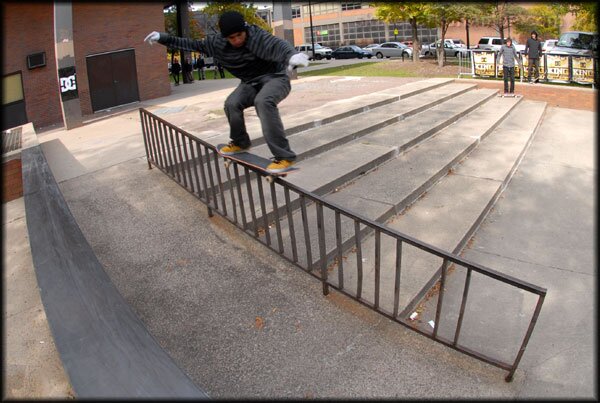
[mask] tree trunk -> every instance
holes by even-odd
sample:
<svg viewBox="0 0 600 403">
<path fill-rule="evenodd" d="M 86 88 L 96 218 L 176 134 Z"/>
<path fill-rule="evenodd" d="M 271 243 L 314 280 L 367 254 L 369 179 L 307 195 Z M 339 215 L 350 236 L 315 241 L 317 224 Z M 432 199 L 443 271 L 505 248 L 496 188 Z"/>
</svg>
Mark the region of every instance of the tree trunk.
<svg viewBox="0 0 600 403">
<path fill-rule="evenodd" d="M 441 35 L 441 39 L 440 46 L 437 47 L 438 63 L 438 67 L 443 67 L 445 63 L 445 37 L 446 29 L 445 25 L 446 25 L 445 19 L 442 19 Z"/>
<path fill-rule="evenodd" d="M 416 19 L 412 18 L 410 21 L 411 26 L 413 35 L 413 62 L 418 62 L 419 60 L 420 48 L 421 48 L 420 43 L 418 36 L 418 32 Z"/>
</svg>

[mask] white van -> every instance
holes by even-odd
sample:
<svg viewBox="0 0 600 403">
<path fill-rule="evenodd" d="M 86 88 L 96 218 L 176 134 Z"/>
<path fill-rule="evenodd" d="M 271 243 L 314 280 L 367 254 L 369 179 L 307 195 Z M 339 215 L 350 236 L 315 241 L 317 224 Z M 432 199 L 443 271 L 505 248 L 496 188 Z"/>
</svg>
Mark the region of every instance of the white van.
<svg viewBox="0 0 600 403">
<path fill-rule="evenodd" d="M 315 52 L 314 59 L 319 60 L 325 58 L 330 61 L 331 57 L 332 49 L 323 46 L 315 42 Z M 297 51 L 305 54 L 309 57 L 309 61 L 313 59 L 312 44 L 303 44 L 295 47 L 296 52 Z"/>
<path fill-rule="evenodd" d="M 499 51 L 503 43 L 502 38 L 498 37 L 482 37 L 478 43 L 477 48 L 479 49 Z M 525 48 L 525 45 L 519 44 L 516 40 L 511 38 L 513 44 L 518 52 L 523 52 Z"/>
</svg>

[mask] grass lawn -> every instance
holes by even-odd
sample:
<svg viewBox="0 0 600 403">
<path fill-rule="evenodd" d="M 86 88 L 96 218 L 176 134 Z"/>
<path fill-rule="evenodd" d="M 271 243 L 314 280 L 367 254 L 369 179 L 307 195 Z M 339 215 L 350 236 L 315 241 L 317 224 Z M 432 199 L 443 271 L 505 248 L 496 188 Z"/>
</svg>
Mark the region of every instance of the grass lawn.
<svg viewBox="0 0 600 403">
<path fill-rule="evenodd" d="M 403 77 L 412 77 L 418 75 L 406 69 L 390 69 L 386 64 L 386 62 L 377 62 L 379 63 L 368 62 L 364 63 L 357 63 L 352 65 L 326 68 L 311 71 L 299 72 L 299 76 L 306 77 L 310 76 L 333 75 L 358 76 L 380 76 Z"/>
<path fill-rule="evenodd" d="M 447 64 L 444 68 L 439 69 L 434 61 L 424 61 L 414 62 L 410 61 L 390 60 L 376 63 L 370 62 L 357 63 L 351 65 L 326 68 L 311 71 L 299 72 L 300 77 L 328 75 L 360 76 L 369 77 L 381 76 L 394 77 L 429 77 L 433 76 L 440 77 L 452 77 L 457 75 L 458 69 L 457 65 Z"/>
</svg>

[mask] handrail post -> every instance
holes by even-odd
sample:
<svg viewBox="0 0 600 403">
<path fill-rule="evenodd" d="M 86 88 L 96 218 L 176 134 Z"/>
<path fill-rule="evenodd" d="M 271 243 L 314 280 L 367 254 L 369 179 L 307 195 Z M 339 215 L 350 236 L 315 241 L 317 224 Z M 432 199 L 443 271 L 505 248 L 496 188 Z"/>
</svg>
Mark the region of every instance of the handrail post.
<svg viewBox="0 0 600 403">
<path fill-rule="evenodd" d="M 323 295 L 329 295 L 329 286 L 327 282 L 327 263 L 325 247 L 326 247 L 325 242 L 324 221 L 323 216 L 323 205 L 320 203 L 316 203 L 317 213 L 317 219 L 318 235 L 320 255 L 321 267 L 321 279 L 323 287 Z"/>
<path fill-rule="evenodd" d="M 532 333 L 540 313 L 543 302 L 545 298 L 545 293 L 539 296 L 537 304 L 529 326 L 521 346 L 513 364 L 508 374 L 505 378 L 505 382 L 511 382 L 527 345 Z"/>
</svg>

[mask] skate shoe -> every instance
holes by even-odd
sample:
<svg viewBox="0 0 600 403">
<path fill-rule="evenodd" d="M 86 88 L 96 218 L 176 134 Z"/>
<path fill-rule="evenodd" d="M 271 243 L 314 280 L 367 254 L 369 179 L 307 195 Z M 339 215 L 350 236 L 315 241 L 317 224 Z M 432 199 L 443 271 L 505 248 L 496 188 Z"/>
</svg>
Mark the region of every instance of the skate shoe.
<svg viewBox="0 0 600 403">
<path fill-rule="evenodd" d="M 247 152 L 250 148 L 250 146 L 243 148 L 237 145 L 236 145 L 232 142 L 229 143 L 229 144 L 223 147 L 219 150 L 221 154 L 228 155 L 232 155 L 244 152 Z"/>
<path fill-rule="evenodd" d="M 294 163 L 294 161 L 287 160 L 283 159 L 279 159 L 275 158 L 272 163 L 268 165 L 266 169 L 268 172 L 275 173 L 280 173 L 289 170 Z"/>
</svg>

